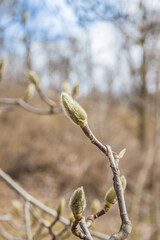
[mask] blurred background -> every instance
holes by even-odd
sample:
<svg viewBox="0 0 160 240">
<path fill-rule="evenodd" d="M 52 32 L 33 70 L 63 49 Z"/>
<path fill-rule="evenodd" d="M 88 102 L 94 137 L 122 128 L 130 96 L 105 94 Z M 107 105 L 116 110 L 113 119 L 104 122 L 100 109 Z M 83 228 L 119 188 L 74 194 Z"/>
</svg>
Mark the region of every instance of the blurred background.
<svg viewBox="0 0 160 240">
<path fill-rule="evenodd" d="M 105 144 L 110 144 L 113 150 L 119 152 L 124 148 L 128 149 L 120 164 L 121 173 L 127 177 L 128 183 L 126 194 L 126 200 L 130 218 L 133 224 L 133 231 L 129 239 L 150 240 L 160 240 L 160 234 L 160 147 L 159 139 L 160 127 L 160 66 L 160 0 L 154 0 L 135 1 L 129 0 L 112 1 L 70 0 L 0 0 L 0 60 L 4 60 L 4 69 L 0 84 L 0 97 L 19 98 L 24 96 L 28 82 L 26 75 L 26 70 L 34 70 L 40 78 L 40 86 L 48 96 L 59 104 L 59 97 L 65 82 L 68 81 L 72 89 L 78 81 L 81 88 L 76 100 L 87 110 L 89 124 L 96 137 Z M 25 189 L 40 200 L 54 208 L 62 196 L 68 201 L 74 189 L 83 185 L 87 196 L 87 214 L 94 199 L 98 197 L 103 207 L 105 193 L 112 184 L 112 174 L 106 157 L 90 143 L 78 126 L 72 124 L 62 113 L 49 116 L 38 116 L 19 108 L 14 111 L 0 114 L 0 166 L 6 172 Z M 94 225 L 95 229 L 110 234 L 117 230 L 120 223 L 118 206 L 115 206 L 111 211 Z M 9 211 L 11 203 L 17 196 L 1 181 L 0 188 L 0 213 L 4 214 Z M 47 107 L 36 94 L 29 104 L 42 108 Z M 67 204 L 66 217 L 69 211 Z"/>
</svg>

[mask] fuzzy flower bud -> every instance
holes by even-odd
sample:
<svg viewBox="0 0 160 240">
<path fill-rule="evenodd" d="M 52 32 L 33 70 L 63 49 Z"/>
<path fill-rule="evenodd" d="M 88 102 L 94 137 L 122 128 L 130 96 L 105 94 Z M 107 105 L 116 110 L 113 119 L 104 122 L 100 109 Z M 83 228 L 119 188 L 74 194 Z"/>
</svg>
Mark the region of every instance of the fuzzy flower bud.
<svg viewBox="0 0 160 240">
<path fill-rule="evenodd" d="M 35 86 L 37 89 L 39 86 L 39 79 L 37 74 L 33 71 L 29 71 L 28 70 L 27 75 L 29 79 Z"/>
<path fill-rule="evenodd" d="M 112 186 L 108 191 L 105 196 L 106 206 L 108 208 L 112 207 L 111 206 L 117 202 L 117 197 L 114 187 Z M 123 176 L 122 175 L 120 179 L 122 184 L 123 190 L 125 190 L 126 186 L 126 178 Z"/>
<path fill-rule="evenodd" d="M 80 87 L 79 82 L 77 82 L 73 89 L 72 96 L 73 98 L 77 96 L 79 92 L 79 85 Z"/>
<path fill-rule="evenodd" d="M 25 24 L 28 19 L 29 19 L 30 15 L 30 13 L 28 12 L 24 12 L 23 19 L 22 17 L 22 22 Z"/>
<path fill-rule="evenodd" d="M 62 198 L 59 203 L 56 209 L 58 217 L 59 216 L 62 214 L 62 213 L 65 207 L 65 200 L 66 199 Z"/>
<path fill-rule="evenodd" d="M 123 157 L 126 152 L 126 148 L 124 148 L 124 149 L 120 151 L 119 156 L 119 158 L 123 158 Z"/>
<path fill-rule="evenodd" d="M 22 213 L 23 209 L 22 203 L 18 200 L 12 200 L 12 204 L 14 211 L 14 213 L 18 216 Z"/>
<path fill-rule="evenodd" d="M 0 78 L 2 76 L 4 69 L 4 62 L 3 58 L 0 62 Z"/>
<path fill-rule="evenodd" d="M 99 211 L 100 207 L 100 205 L 101 205 L 99 200 L 98 199 L 94 199 L 94 200 L 91 206 L 91 210 L 93 214 L 95 214 Z"/>
<path fill-rule="evenodd" d="M 69 217 L 69 221 L 72 222 L 74 221 L 74 216 L 72 212 L 71 212 Z"/>
<path fill-rule="evenodd" d="M 32 83 L 30 83 L 27 88 L 26 93 L 26 98 L 27 100 L 31 99 L 34 95 L 35 91 L 35 85 Z"/>
<path fill-rule="evenodd" d="M 70 93 L 70 82 L 69 81 L 65 81 L 63 86 L 64 92 L 68 93 L 69 95 Z"/>
<path fill-rule="evenodd" d="M 80 188 L 76 189 L 71 197 L 70 202 L 70 207 L 73 214 L 75 218 L 76 219 L 80 219 L 84 210 L 86 206 L 86 201 L 85 194 L 83 188 L 84 187 L 78 187 Z"/>
<path fill-rule="evenodd" d="M 61 104 L 62 106 L 64 111 L 69 118 L 73 120 L 72 121 L 78 125 L 81 125 L 79 126 L 84 127 L 87 123 L 87 115 L 85 111 L 69 94 L 63 92 L 61 95 Z"/>
</svg>

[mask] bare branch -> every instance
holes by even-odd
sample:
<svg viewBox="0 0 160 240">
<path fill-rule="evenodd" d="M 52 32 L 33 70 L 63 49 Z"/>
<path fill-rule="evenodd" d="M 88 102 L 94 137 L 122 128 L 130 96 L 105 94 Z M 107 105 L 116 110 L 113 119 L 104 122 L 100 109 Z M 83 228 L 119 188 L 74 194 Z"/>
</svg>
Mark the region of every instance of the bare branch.
<svg viewBox="0 0 160 240">
<path fill-rule="evenodd" d="M 0 177 L 5 180 L 5 182 L 21 196 L 24 200 L 29 202 L 31 203 L 45 212 L 51 216 L 56 218 L 57 216 L 57 212 L 55 210 L 48 207 L 39 201 L 28 193 L 14 181 L 13 181 L 11 177 L 6 174 L 1 168 L 0 170 Z M 70 221 L 63 217 L 61 217 L 60 216 L 59 221 L 66 225 L 69 225 L 70 223 Z"/>
<path fill-rule="evenodd" d="M 49 99 L 46 95 L 39 86 L 38 88 L 36 88 L 37 91 L 41 99 L 46 103 L 52 108 L 53 108 L 57 105 L 56 104 L 53 100 Z"/>
<path fill-rule="evenodd" d="M 79 223 L 81 228 L 83 231 L 85 235 L 87 240 L 93 240 L 93 239 L 88 229 L 87 225 L 85 221 L 85 218 L 83 217 L 80 222 L 81 223 Z"/>
<path fill-rule="evenodd" d="M 18 225 L 17 223 L 14 223 L 16 222 L 12 219 L 11 215 L 4 215 L 0 216 L 0 221 L 2 222 L 6 222 L 12 227 L 17 230 L 24 231 L 26 230 L 25 226 Z"/>
<path fill-rule="evenodd" d="M 16 236 L 13 236 L 7 233 L 4 228 L 0 225 L 0 234 L 4 239 L 9 240 L 21 240 L 21 238 Z"/>
<path fill-rule="evenodd" d="M 113 174 L 113 180 L 114 186 L 118 200 L 119 207 L 122 224 L 119 233 L 113 235 L 108 239 L 111 240 L 119 240 L 126 239 L 131 232 L 132 228 L 131 224 L 129 220 L 127 212 L 125 203 L 124 194 L 122 186 L 120 179 L 120 172 L 118 168 L 118 162 L 117 160 L 115 161 L 112 150 L 111 150 L 110 146 L 105 146 L 98 140 L 96 138 L 91 131 L 87 123 L 84 127 L 81 127 L 85 134 L 91 141 L 94 144 L 108 157 Z"/>
<path fill-rule="evenodd" d="M 22 99 L 20 98 L 21 99 L 5 98 L 0 98 L 0 103 L 5 104 L 19 106 L 26 110 L 27 111 L 37 114 L 42 115 L 50 115 L 61 112 L 61 108 L 60 107 L 54 108 L 50 108 L 49 110 L 43 109 L 39 109 L 32 106 L 27 103 Z M 6 109 L 2 108 L 2 112 L 5 112 L 5 110 Z M 0 111 L 1 113 L 1 108 Z"/>
<path fill-rule="evenodd" d="M 30 204 L 27 200 L 25 203 L 25 216 L 26 228 L 27 238 L 28 240 L 32 240 L 31 223 L 30 225 Z"/>
<path fill-rule="evenodd" d="M 0 177 L 15 191 L 26 201 L 30 202 L 31 203 L 42 211 L 55 218 L 57 217 L 57 213 L 55 210 L 48 207 L 39 201 L 28 193 L 21 187 L 9 176 L 1 169 L 0 170 Z M 94 231 L 90 230 L 91 235 L 97 238 L 104 240 L 108 240 L 108 236 L 99 232 Z M 33 209 L 31 205 L 31 208 L 30 208 L 33 215 L 34 216 L 36 217 L 40 224 L 44 227 L 48 228 L 48 226 L 45 226 L 44 223 L 43 219 L 41 219 L 37 214 L 36 215 L 34 210 L 34 215 L 32 211 Z M 69 220 L 61 216 L 59 219 L 59 221 L 65 225 L 68 228 L 70 225 L 71 224 Z M 2 219 L 8 219 L 7 214 L 4 218 L 3 216 Z M 13 240 L 20 240 L 20 238 L 16 239 L 10 239 Z M 60 232 L 59 235 L 57 233 L 57 237 L 58 236 L 60 235 L 61 236 Z M 64 233 L 66 231 L 65 229 Z M 0 231 L 1 233 L 1 228 Z"/>
</svg>

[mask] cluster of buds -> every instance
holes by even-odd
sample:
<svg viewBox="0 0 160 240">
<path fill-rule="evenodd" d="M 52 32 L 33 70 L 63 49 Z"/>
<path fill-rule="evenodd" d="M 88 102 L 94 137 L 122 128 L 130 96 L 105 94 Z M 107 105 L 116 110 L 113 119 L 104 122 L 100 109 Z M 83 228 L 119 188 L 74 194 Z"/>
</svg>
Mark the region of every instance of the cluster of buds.
<svg viewBox="0 0 160 240">
<path fill-rule="evenodd" d="M 79 91 L 79 85 L 80 87 L 79 82 L 77 82 L 71 92 L 71 88 L 70 83 L 69 81 L 65 81 L 64 84 L 63 88 L 64 92 L 69 94 L 70 95 L 74 98 L 78 95 Z"/>
<path fill-rule="evenodd" d="M 27 76 L 31 82 L 32 83 L 34 84 L 36 88 L 39 88 L 39 79 L 37 74 L 33 71 L 28 71 L 27 74 Z"/>
<path fill-rule="evenodd" d="M 61 104 L 64 111 L 67 116 L 70 119 L 76 124 L 83 128 L 88 124 L 87 121 L 87 115 L 84 109 L 66 92 L 61 93 Z M 70 206 L 72 211 L 75 218 L 75 219 L 79 219 L 81 218 L 86 205 L 86 201 L 84 192 L 82 187 L 79 187 L 73 194 L 70 201 Z M 117 194 L 116 194 L 114 186 L 112 186 L 108 191 L 105 196 L 105 205 L 104 209 L 106 213 L 109 210 L 111 206 L 117 202 Z M 123 189 L 124 191 L 126 187 L 126 178 L 122 175 L 120 179 Z M 123 149 L 119 154 L 119 155 L 115 154 L 119 159 L 123 157 L 127 149 Z M 97 199 L 94 203 L 93 207 L 93 211 L 94 213 L 96 209 L 97 211 L 97 205 L 100 206 L 100 205 Z"/>
</svg>

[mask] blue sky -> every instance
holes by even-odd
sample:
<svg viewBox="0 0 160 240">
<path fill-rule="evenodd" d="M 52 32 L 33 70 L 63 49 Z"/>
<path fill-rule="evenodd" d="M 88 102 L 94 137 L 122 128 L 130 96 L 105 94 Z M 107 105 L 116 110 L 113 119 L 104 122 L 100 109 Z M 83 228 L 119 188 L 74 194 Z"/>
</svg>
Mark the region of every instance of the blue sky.
<svg viewBox="0 0 160 240">
<path fill-rule="evenodd" d="M 78 39 L 82 45 L 86 40 L 90 43 L 90 47 L 93 59 L 93 62 L 96 67 L 94 70 L 94 79 L 95 85 L 102 86 L 103 90 L 104 76 L 104 68 L 108 70 L 113 70 L 117 61 L 117 56 L 119 52 L 119 49 L 123 41 L 122 36 L 112 23 L 108 21 L 103 21 L 95 17 L 95 21 L 86 21 L 89 23 L 84 26 L 80 23 L 79 19 L 71 6 L 80 6 L 86 1 L 78 0 L 36 0 L 19 0 L 20 5 L 18 14 L 14 17 L 14 21 L 7 15 L 7 3 L 4 7 L 1 16 L 0 27 L 10 22 L 12 23 L 5 29 L 4 34 L 5 39 L 4 44 L 5 48 L 17 56 L 23 57 L 25 50 L 22 40 L 24 36 L 24 28 L 20 22 L 20 17 L 19 13 L 26 7 L 31 16 L 27 21 L 26 28 L 32 35 L 33 49 L 35 53 L 34 57 L 37 68 L 45 63 L 45 59 L 43 53 L 40 48 L 41 48 L 40 42 L 43 41 L 58 42 L 62 42 L 69 37 L 72 36 Z M 138 22 L 140 21 L 138 13 L 138 0 L 132 0 L 110 1 L 105 0 L 106 6 L 113 5 L 116 14 L 116 11 L 133 16 L 133 21 Z M 124 57 L 121 61 L 122 67 L 124 71 L 121 70 L 121 74 L 116 83 L 116 88 L 119 89 L 122 85 L 126 86 L 128 76 L 125 59 L 125 54 Z M 131 52 L 136 65 L 138 65 L 141 58 L 141 49 L 134 47 Z M 159 0 L 145 0 L 145 4 L 149 6 L 150 9 L 155 9 L 160 8 L 160 4 Z M 104 8 L 104 5 L 98 5 L 98 9 Z M 131 28 L 131 34 L 135 33 Z M 80 12 L 80 7 L 76 10 Z M 83 10 L 80 15 L 84 15 Z M 9 2 L 13 0 L 5 0 Z M 64 42 L 64 49 L 66 45 Z M 93 17 L 91 13 L 91 17 Z"/>
</svg>

